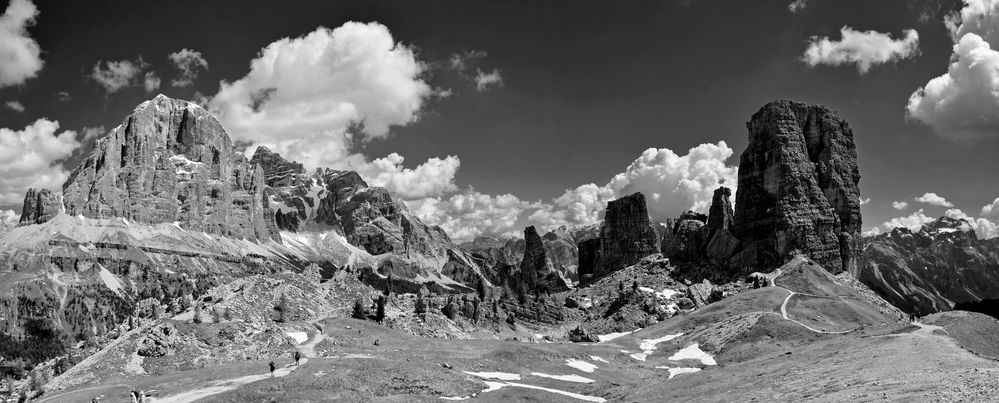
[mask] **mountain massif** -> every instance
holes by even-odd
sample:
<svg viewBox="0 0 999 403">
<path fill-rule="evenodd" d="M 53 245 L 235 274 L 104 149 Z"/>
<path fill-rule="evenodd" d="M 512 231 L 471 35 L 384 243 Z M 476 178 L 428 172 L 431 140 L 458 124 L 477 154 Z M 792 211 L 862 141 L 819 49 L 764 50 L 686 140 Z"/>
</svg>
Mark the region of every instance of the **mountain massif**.
<svg viewBox="0 0 999 403">
<path fill-rule="evenodd" d="M 813 396 L 816 385 L 835 400 L 910 399 L 975 399 L 997 391 L 983 385 L 999 373 L 990 336 L 999 325 L 962 312 L 931 317 L 932 324 L 904 322 L 904 311 L 926 314 L 985 299 L 999 292 L 999 243 L 977 239 L 966 222 L 943 217 L 917 232 L 900 229 L 872 238 L 861 238 L 860 177 L 853 133 L 846 121 L 828 107 L 781 100 L 764 105 L 746 124 L 750 141 L 741 159 L 734 205 L 731 188 L 719 183 L 707 213 L 690 211 L 660 224 L 650 221 L 646 196 L 639 192 L 608 202 L 601 222 L 580 228 L 524 229 L 523 239 L 481 237 L 458 246 L 441 227 L 426 225 L 387 189 L 370 185 L 356 172 L 320 168 L 312 172 L 263 146 L 246 159 L 211 113 L 195 104 L 160 96 L 143 103 L 99 141 L 58 192 L 42 189 L 27 192 L 19 225 L 0 235 L 0 358 L 7 373 L 18 380 L 0 382 L 0 392 L 53 401 L 89 401 L 93 396 L 121 396 L 123 387 L 155 391 L 163 401 L 368 400 L 437 401 L 441 399 L 632 401 L 674 400 L 767 400 Z M 907 369 L 883 368 L 869 361 L 874 354 L 886 354 Z M 941 377 L 933 371 L 952 367 L 968 370 Z M 939 385 L 933 395 L 912 385 Z"/>
</svg>

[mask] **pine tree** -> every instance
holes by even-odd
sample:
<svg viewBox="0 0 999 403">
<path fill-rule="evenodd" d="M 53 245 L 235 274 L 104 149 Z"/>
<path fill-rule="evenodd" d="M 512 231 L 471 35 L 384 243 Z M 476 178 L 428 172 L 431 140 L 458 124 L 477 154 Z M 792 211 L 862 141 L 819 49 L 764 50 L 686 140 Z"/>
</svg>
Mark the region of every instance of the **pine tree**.
<svg viewBox="0 0 999 403">
<path fill-rule="evenodd" d="M 480 317 L 480 299 L 473 299 L 473 303 L 472 320 L 477 323 L 479 321 Z"/>
<path fill-rule="evenodd" d="M 385 310 L 386 296 L 379 296 L 377 301 L 376 320 L 380 323 L 384 322 L 385 314 Z"/>
<path fill-rule="evenodd" d="M 481 277 L 480 276 L 477 286 L 478 299 L 481 301 L 485 299 L 487 290 L 486 289 L 485 279 Z"/>
<path fill-rule="evenodd" d="M 418 290 L 417 295 L 417 300 L 415 306 L 415 313 L 419 315 L 425 314 L 427 311 L 427 306 L 423 295 L 422 290 Z"/>
<path fill-rule="evenodd" d="M 286 318 L 286 312 L 288 307 L 287 304 L 287 299 L 285 294 L 281 294 L 277 304 L 273 309 L 278 312 L 278 317 L 277 322 L 281 322 L 281 323 L 285 322 Z"/>
<path fill-rule="evenodd" d="M 364 303 L 359 299 L 355 301 L 353 312 L 352 315 L 353 318 L 362 320 L 366 320 L 368 315 L 367 309 Z"/>
</svg>

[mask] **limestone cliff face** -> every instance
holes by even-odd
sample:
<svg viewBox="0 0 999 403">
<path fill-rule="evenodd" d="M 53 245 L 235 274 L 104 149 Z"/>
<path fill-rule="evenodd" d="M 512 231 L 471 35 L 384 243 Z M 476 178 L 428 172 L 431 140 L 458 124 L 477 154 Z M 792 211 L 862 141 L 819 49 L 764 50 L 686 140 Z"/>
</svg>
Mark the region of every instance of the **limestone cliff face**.
<svg viewBox="0 0 999 403">
<path fill-rule="evenodd" d="M 569 288 L 566 283 L 554 268 L 552 262 L 547 255 L 545 244 L 534 226 L 528 226 L 524 231 L 525 249 L 520 265 L 520 280 L 524 282 L 527 289 L 542 293 L 563 291 Z"/>
<path fill-rule="evenodd" d="M 132 221 L 152 224 L 177 222 L 182 228 L 231 237 L 260 240 L 271 239 L 280 241 L 263 194 L 265 186 L 263 172 L 259 166 L 249 164 L 243 156 L 235 152 L 231 140 L 219 122 L 208 112 L 195 104 L 160 96 L 139 105 L 125 121 L 97 142 L 93 151 L 72 173 L 63 186 L 64 205 L 68 214 L 94 218 L 122 217 Z"/>
<path fill-rule="evenodd" d="M 607 203 L 605 218 L 598 238 L 590 239 L 579 244 L 579 273 L 581 282 L 587 282 L 633 264 L 643 257 L 660 252 L 659 236 L 650 222 L 645 197 L 642 193 L 635 193 Z"/>
<path fill-rule="evenodd" d="M 732 233 L 754 250 L 754 257 L 747 260 L 755 263 L 755 270 L 770 270 L 783 264 L 797 251 L 805 253 L 828 270 L 838 272 L 856 268 L 859 250 L 858 244 L 861 221 L 859 206 L 859 173 L 852 131 L 846 121 L 824 106 L 781 100 L 766 104 L 748 121 L 749 143 L 741 158 Z"/>
</svg>

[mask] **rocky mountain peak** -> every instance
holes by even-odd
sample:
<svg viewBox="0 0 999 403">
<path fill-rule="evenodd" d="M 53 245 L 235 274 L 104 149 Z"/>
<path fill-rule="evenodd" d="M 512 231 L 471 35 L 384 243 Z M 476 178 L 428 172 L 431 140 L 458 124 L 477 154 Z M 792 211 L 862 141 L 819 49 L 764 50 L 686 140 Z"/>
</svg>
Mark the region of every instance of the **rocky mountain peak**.
<svg viewBox="0 0 999 403">
<path fill-rule="evenodd" d="M 92 218 L 122 217 L 133 221 L 152 224 L 177 222 L 183 228 L 238 238 L 280 240 L 263 198 L 264 172 L 235 151 L 231 139 L 217 119 L 197 104 L 170 98 L 161 94 L 138 105 L 124 121 L 96 142 L 94 149 L 71 174 L 63 186 L 63 199 L 67 213 Z"/>
<path fill-rule="evenodd" d="M 636 193 L 608 202 L 599 237 L 587 240 L 578 244 L 579 252 L 579 274 L 581 281 L 589 281 L 633 264 L 643 257 L 659 252 L 660 248 L 659 236 L 650 222 L 644 193 Z"/>
</svg>

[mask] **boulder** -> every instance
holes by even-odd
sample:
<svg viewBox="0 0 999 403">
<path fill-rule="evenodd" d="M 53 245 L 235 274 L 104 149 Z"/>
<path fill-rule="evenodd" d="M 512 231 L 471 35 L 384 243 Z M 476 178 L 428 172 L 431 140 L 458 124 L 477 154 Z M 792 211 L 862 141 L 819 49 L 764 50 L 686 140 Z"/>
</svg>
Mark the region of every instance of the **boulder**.
<svg viewBox="0 0 999 403">
<path fill-rule="evenodd" d="M 741 158 L 732 233 L 741 240 L 756 246 L 755 261 L 752 265 L 757 271 L 769 271 L 785 263 L 799 250 L 833 272 L 855 269 L 860 249 L 857 244 L 861 227 L 859 182 L 860 177 L 852 131 L 846 121 L 827 107 L 784 100 L 769 103 L 755 113 L 747 124 L 749 142 Z"/>
<path fill-rule="evenodd" d="M 137 354 L 144 357 L 161 357 L 174 354 L 174 344 L 177 339 L 177 330 L 172 323 L 163 323 L 153 327 L 146 331 L 139 343 Z"/>
<path fill-rule="evenodd" d="M 705 279 L 700 283 L 691 284 L 687 288 L 687 296 L 695 305 L 699 307 L 718 301 L 724 297 L 724 292 L 710 283 L 709 281 Z"/>
</svg>

